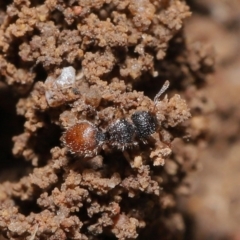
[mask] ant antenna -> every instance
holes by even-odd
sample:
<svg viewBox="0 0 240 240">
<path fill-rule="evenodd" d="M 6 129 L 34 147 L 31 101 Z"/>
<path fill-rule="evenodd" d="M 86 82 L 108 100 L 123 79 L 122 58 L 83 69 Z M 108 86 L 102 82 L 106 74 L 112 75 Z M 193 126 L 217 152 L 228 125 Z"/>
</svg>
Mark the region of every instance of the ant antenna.
<svg viewBox="0 0 240 240">
<path fill-rule="evenodd" d="M 168 88 L 170 84 L 171 83 L 167 80 L 166 80 L 162 87 L 155 97 L 154 98 L 154 104 L 156 105 L 158 101 L 161 96 Z"/>
</svg>

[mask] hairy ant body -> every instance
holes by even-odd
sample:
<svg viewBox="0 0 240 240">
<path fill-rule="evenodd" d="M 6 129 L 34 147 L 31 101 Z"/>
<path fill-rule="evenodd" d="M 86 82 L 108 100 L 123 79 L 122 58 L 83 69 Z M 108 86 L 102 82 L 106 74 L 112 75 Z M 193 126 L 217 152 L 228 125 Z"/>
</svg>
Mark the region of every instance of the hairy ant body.
<svg viewBox="0 0 240 240">
<path fill-rule="evenodd" d="M 137 111 L 132 114 L 131 118 L 131 122 L 126 119 L 119 119 L 112 123 L 107 127 L 106 132 L 104 132 L 99 129 L 94 125 L 88 121 L 81 121 L 70 127 L 64 134 L 63 138 L 63 142 L 71 153 L 75 153 L 87 157 L 96 155 L 101 148 L 104 143 L 122 150 L 136 146 L 140 140 L 145 143 L 152 134 L 157 131 L 158 126 L 156 118 L 156 111 L 154 106 L 154 111 Z M 163 86 L 155 97 L 154 100 L 155 107 L 159 100 L 160 96 L 166 91 L 169 86 L 169 81 L 166 81 Z"/>
</svg>

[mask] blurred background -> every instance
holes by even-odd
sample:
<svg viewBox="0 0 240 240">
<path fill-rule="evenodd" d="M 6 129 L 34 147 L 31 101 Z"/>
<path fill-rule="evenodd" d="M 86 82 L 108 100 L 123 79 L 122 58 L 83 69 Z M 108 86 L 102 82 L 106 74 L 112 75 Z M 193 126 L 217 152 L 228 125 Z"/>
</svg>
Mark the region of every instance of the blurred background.
<svg viewBox="0 0 240 240">
<path fill-rule="evenodd" d="M 187 21 L 185 27 L 185 32 L 189 41 L 192 42 L 198 41 L 205 45 L 213 46 L 215 54 L 215 73 L 209 77 L 207 86 L 203 90 L 203 94 L 208 97 L 214 106 L 212 110 L 208 112 L 204 127 L 209 139 L 208 143 L 203 142 L 200 157 L 200 164 L 197 172 L 193 173 L 190 177 L 191 187 L 191 196 L 180 198 L 180 207 L 185 213 L 187 233 L 186 234 L 186 239 L 227 239 L 240 240 L 240 40 L 240 0 L 189 0 L 188 3 L 191 7 L 193 14 Z"/>
</svg>

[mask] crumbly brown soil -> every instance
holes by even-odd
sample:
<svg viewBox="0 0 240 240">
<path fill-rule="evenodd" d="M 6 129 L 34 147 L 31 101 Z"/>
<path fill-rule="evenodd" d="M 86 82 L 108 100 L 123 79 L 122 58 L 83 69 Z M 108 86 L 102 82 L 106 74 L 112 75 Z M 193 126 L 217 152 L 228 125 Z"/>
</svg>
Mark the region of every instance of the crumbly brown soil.
<svg viewBox="0 0 240 240">
<path fill-rule="evenodd" d="M 43 1 L 13 0 L 0 4 L 0 90 L 1 122 L 0 147 L 6 151 L 1 151 L 0 220 L 0 232 L 7 239 L 140 239 L 183 239 L 185 230 L 183 215 L 177 208 L 176 196 L 189 193 L 189 182 L 187 176 L 198 167 L 198 155 L 206 141 L 207 115 L 214 110 L 214 105 L 202 88 L 206 82 L 208 73 L 212 72 L 214 63 L 212 49 L 198 43 L 191 43 L 186 40 L 183 30 L 183 21 L 192 14 L 184 1 L 114 0 L 83 1 L 79 0 L 64 1 L 48 0 Z M 87 157 L 71 154 L 63 144 L 62 137 L 64 131 L 81 120 L 86 120 L 105 131 L 109 125 L 120 118 L 130 119 L 133 112 L 140 111 L 152 111 L 156 116 L 159 128 L 146 143 L 140 142 L 137 147 L 120 151 L 105 143 L 96 157 Z M 63 69 L 70 66 L 76 70 L 76 76 L 73 82 L 61 84 L 59 80 Z M 170 88 L 155 105 L 152 100 L 167 78 L 170 82 Z"/>
</svg>

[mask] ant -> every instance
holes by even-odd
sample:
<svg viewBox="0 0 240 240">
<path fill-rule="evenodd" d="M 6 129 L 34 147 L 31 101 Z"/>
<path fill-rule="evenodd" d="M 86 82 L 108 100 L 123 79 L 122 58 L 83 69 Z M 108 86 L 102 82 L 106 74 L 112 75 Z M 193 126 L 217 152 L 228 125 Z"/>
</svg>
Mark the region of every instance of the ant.
<svg viewBox="0 0 240 240">
<path fill-rule="evenodd" d="M 91 157 L 97 154 L 100 149 L 105 142 L 110 146 L 115 147 L 123 151 L 127 148 L 133 147 L 137 145 L 139 141 L 146 143 L 148 138 L 155 132 L 157 131 L 158 126 L 156 118 L 156 106 L 162 94 L 168 89 L 169 85 L 169 81 L 166 81 L 160 90 L 157 94 L 154 99 L 154 107 L 153 111 L 137 111 L 132 114 L 131 118 L 131 122 L 123 118 L 119 119 L 112 123 L 107 127 L 106 132 L 103 132 L 90 122 L 86 120 L 77 123 L 67 129 L 63 136 L 63 142 L 71 153 L 78 154 L 87 157 Z"/>
</svg>

